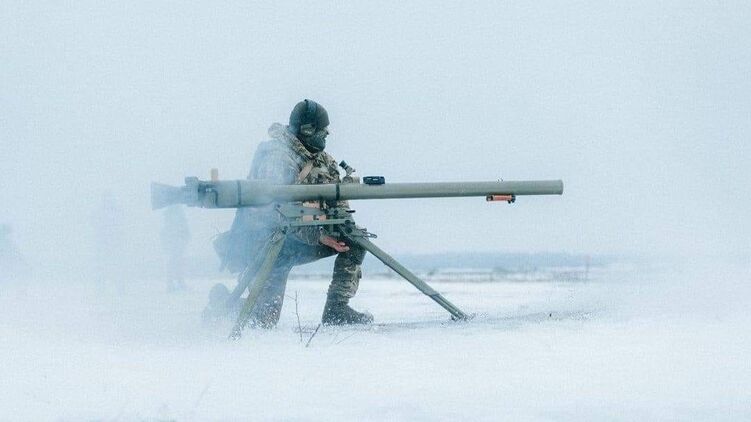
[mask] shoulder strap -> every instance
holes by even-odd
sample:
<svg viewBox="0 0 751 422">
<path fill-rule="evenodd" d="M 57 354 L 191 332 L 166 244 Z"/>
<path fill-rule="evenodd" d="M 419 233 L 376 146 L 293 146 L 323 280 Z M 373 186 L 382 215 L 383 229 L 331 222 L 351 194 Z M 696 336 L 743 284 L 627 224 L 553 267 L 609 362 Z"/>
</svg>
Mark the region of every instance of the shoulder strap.
<svg viewBox="0 0 751 422">
<path fill-rule="evenodd" d="M 308 160 L 301 170 L 296 180 L 296 184 L 300 184 L 308 175 L 312 169 L 314 164 L 314 160 Z"/>
</svg>

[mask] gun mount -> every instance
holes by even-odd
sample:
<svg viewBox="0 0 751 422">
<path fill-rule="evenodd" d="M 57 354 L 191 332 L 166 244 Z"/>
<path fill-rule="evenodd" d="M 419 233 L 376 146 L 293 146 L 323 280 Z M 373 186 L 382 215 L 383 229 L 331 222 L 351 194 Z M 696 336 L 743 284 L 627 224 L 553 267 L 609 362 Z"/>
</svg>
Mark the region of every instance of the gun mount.
<svg viewBox="0 0 751 422">
<path fill-rule="evenodd" d="M 260 181 L 246 180 L 219 180 L 214 171 L 211 181 L 200 180 L 195 177 L 186 177 L 184 187 L 174 187 L 152 182 L 151 189 L 152 210 L 176 204 L 207 208 L 231 208 L 254 207 L 275 204 L 275 208 L 282 218 L 279 226 L 269 238 L 260 255 L 240 274 L 237 285 L 231 293 L 225 305 L 226 310 L 235 309 L 246 289 L 248 293 L 229 338 L 237 339 L 250 318 L 261 291 L 265 285 L 290 228 L 304 226 L 318 226 L 327 235 L 357 243 L 450 313 L 453 320 L 466 320 L 470 317 L 396 260 L 374 244 L 370 239 L 377 236 L 356 225 L 349 209 L 336 206 L 314 208 L 304 206 L 300 203 L 315 201 L 332 204 L 346 200 L 463 197 L 485 197 L 487 201 L 499 201 L 514 202 L 517 196 L 532 195 L 559 195 L 563 193 L 563 184 L 561 180 L 418 183 L 384 183 L 384 178 L 379 176 L 377 184 L 358 184 L 351 175 L 354 169 L 346 174 L 348 183 L 301 185 L 275 185 Z"/>
</svg>

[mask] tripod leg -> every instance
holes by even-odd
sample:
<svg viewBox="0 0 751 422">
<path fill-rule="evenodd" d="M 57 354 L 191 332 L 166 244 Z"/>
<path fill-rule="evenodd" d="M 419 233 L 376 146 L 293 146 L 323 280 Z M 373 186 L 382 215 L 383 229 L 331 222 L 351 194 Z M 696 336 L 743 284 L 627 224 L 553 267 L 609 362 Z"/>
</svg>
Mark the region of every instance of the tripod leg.
<svg viewBox="0 0 751 422">
<path fill-rule="evenodd" d="M 468 315 L 463 312 L 449 301 L 388 254 L 373 243 L 367 237 L 357 236 L 346 236 L 352 241 L 356 243 L 371 253 L 382 262 L 400 275 L 424 294 L 432 299 L 449 312 L 454 320 L 462 320 L 469 319 Z"/>
<path fill-rule="evenodd" d="M 242 331 L 250 318 L 260 294 L 268 281 L 269 276 L 284 244 L 284 237 L 279 238 L 275 238 L 269 246 L 265 259 L 256 273 L 249 290 L 248 296 L 239 314 L 236 322 L 229 336 L 230 339 L 235 340 L 240 338 Z"/>
<path fill-rule="evenodd" d="M 225 306 L 228 309 L 232 309 L 237 301 L 239 300 L 244 292 L 255 278 L 255 276 L 269 253 L 276 243 L 284 239 L 284 233 L 277 230 L 271 234 L 262 249 L 262 253 L 258 254 L 252 263 L 248 265 L 238 278 L 238 283 L 231 293 Z"/>
</svg>

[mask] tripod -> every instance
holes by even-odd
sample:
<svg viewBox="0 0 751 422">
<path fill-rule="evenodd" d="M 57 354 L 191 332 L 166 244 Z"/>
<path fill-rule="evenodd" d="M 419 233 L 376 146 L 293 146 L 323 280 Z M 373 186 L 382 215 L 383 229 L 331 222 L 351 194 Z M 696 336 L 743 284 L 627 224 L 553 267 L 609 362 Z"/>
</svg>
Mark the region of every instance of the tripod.
<svg viewBox="0 0 751 422">
<path fill-rule="evenodd" d="M 243 330 L 250 319 L 261 292 L 268 281 L 268 278 L 281 251 L 286 237 L 292 228 L 307 226 L 319 226 L 327 235 L 341 239 L 345 239 L 357 244 L 370 253 L 450 313 L 452 320 L 466 320 L 470 317 L 387 253 L 374 244 L 370 239 L 377 237 L 365 229 L 356 225 L 352 216 L 353 210 L 337 207 L 323 209 L 293 204 L 276 204 L 276 211 L 281 214 L 283 223 L 269 236 L 256 260 L 247 267 L 240 276 L 237 285 L 227 300 L 225 309 L 233 309 L 247 288 L 249 293 L 244 302 L 229 337 L 231 339 L 239 339 Z"/>
</svg>

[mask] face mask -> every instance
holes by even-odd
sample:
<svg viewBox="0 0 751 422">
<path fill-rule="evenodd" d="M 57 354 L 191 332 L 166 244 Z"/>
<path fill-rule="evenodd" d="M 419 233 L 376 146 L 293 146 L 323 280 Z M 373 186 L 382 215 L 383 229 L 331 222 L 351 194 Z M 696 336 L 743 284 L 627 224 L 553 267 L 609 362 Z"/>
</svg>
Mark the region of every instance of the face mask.
<svg viewBox="0 0 751 422">
<path fill-rule="evenodd" d="M 326 145 L 326 139 L 328 132 L 325 128 L 314 131 L 312 127 L 304 127 L 309 125 L 302 125 L 300 133 L 300 139 L 303 144 L 310 152 L 317 153 L 323 151 Z"/>
</svg>

